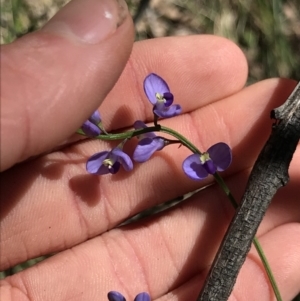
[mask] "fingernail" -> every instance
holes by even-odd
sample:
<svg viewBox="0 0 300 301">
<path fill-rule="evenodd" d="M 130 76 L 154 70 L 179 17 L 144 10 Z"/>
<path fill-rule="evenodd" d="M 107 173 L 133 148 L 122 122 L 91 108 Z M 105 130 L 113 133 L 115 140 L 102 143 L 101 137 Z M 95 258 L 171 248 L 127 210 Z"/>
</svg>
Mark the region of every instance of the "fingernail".
<svg viewBox="0 0 300 301">
<path fill-rule="evenodd" d="M 78 40 L 84 43 L 92 44 L 96 44 L 104 40 L 115 32 L 119 26 L 123 23 L 128 14 L 128 9 L 125 0 L 72 0 L 55 15 L 41 30 L 65 36 L 69 38 Z"/>
</svg>

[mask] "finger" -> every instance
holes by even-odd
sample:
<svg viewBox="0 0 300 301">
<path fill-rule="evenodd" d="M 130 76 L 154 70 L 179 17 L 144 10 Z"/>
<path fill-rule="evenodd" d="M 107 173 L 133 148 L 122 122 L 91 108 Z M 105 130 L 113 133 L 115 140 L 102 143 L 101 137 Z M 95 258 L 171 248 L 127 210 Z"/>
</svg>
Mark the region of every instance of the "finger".
<svg viewBox="0 0 300 301">
<path fill-rule="evenodd" d="M 198 36 L 172 37 L 148 40 L 136 43 L 126 67 L 117 83 L 101 105 L 100 110 L 103 117 L 103 123 L 107 131 L 131 127 L 136 120 L 153 121 L 152 106 L 146 97 L 143 88 L 143 81 L 149 73 L 156 72 L 167 80 L 172 92 L 176 95 L 175 101 L 181 104 L 184 112 L 189 112 L 237 92 L 244 86 L 247 74 L 247 64 L 244 56 L 240 49 L 230 41 L 220 37 L 205 35 Z M 73 142 L 79 139 L 75 136 Z M 166 52 L 165 45 L 169 45 Z M 228 76 L 229 69 L 232 75 Z"/>
<path fill-rule="evenodd" d="M 143 81 L 148 74 L 153 72 L 158 74 L 165 79 L 174 95 L 174 103 L 178 103 L 182 106 L 183 112 L 189 112 L 237 92 L 244 87 L 247 77 L 247 64 L 244 55 L 238 47 L 229 40 L 219 37 L 207 35 L 200 35 L 196 36 L 172 37 L 153 39 L 136 43 L 131 56 L 124 71 L 116 85 L 102 104 L 100 110 L 103 116 L 104 123 L 108 129 L 117 129 L 132 126 L 137 119 L 147 121 L 153 121 L 152 107 L 143 90 Z"/>
<path fill-rule="evenodd" d="M 73 0 L 68 4 L 41 30 L 27 35 L 11 44 L 1 47 L 1 70 L 3 82 L 1 86 L 1 170 L 7 169 L 15 163 L 50 149 L 60 143 L 76 131 L 87 117 L 96 109 L 116 82 L 124 67 L 129 56 L 133 41 L 133 27 L 124 1 L 106 0 L 102 1 L 92 0 Z"/>
<path fill-rule="evenodd" d="M 295 152 L 288 171 L 289 175 L 289 181 L 286 186 L 283 187 L 278 190 L 270 205 L 267 211 L 263 229 L 259 228 L 259 233 L 266 233 L 271 230 L 277 227 L 286 223 L 295 222 L 300 223 L 299 199 L 300 191 L 299 182 L 300 184 L 300 174 L 299 170 L 300 154 L 300 146 L 299 144 L 296 152 Z"/>
<path fill-rule="evenodd" d="M 298 238 L 300 233 L 300 223 L 292 223 L 290 224 L 286 224 L 276 228 L 266 234 L 258 237 L 261 243 L 272 270 L 283 300 L 291 300 L 300 292 L 300 272 L 297 268 L 299 265 L 299 254 L 300 246 Z M 254 280 L 252 275 L 258 275 L 262 280 L 258 288 L 259 290 L 256 295 L 257 297 L 261 292 L 262 296 L 267 296 L 263 300 L 274 300 L 274 294 L 263 266 L 255 248 L 253 246 L 247 260 L 249 268 L 245 265 L 241 271 L 240 279 L 236 286 L 240 287 L 235 295 L 240 296 L 247 300 L 247 294 L 251 299 L 251 286 L 247 283 L 249 279 L 253 279 L 253 284 L 254 286 L 258 279 Z"/>
<path fill-rule="evenodd" d="M 268 259 L 282 298 L 285 300 L 291 300 L 299 293 L 300 289 L 299 283 L 300 275 L 298 267 L 299 261 L 299 257 L 297 253 L 300 249 L 297 237 L 300 234 L 299 225 L 295 224 L 291 225 L 285 225 L 277 228 L 267 234 L 260 237 L 260 241 Z M 274 300 L 274 293 L 261 262 L 256 251 L 253 246 L 239 274 L 231 295 L 228 301 L 239 300 L 237 301 L 260 300 Z M 173 290 L 156 301 L 196 300 L 205 276 L 201 274 L 195 276 L 181 286 Z"/>
<path fill-rule="evenodd" d="M 176 94 L 175 101 L 183 106 L 183 112 L 189 112 L 237 92 L 244 86 L 247 74 L 247 65 L 244 55 L 238 47 L 230 41 L 220 37 L 205 35 L 198 36 L 172 37 L 148 40 L 136 43 L 126 67 L 119 80 L 101 105 L 100 110 L 103 117 L 103 124 L 107 131 L 118 130 L 132 126 L 136 120 L 153 121 L 152 106 L 146 97 L 143 88 L 143 81 L 149 73 L 156 72 L 167 80 L 172 92 Z M 79 140 L 78 135 L 73 137 L 72 142 Z M 229 69 L 233 76 L 228 76 Z M 166 52 L 165 45 L 169 45 Z"/>
<path fill-rule="evenodd" d="M 57 300 L 89 300 L 96 299 L 105 300 L 107 292 L 111 290 L 117 290 L 123 293 L 130 301 L 138 292 L 146 291 L 150 293 L 153 300 L 178 300 L 189 300 L 188 295 L 193 300 L 200 290 L 204 278 L 210 266 L 221 239 L 227 226 L 228 215 L 224 213 L 223 207 L 216 194 L 211 200 L 207 196 L 212 194 L 212 188 L 208 188 L 179 206 L 160 215 L 120 229 L 115 229 L 71 249 L 58 254 L 36 266 L 6 279 L 6 291 L 10 291 L 13 287 L 20 295 L 31 296 L 31 300 L 53 300 L 54 295 Z M 299 282 L 300 246 L 298 239 L 300 232 L 300 224 L 294 223 L 279 227 L 261 237 L 261 241 L 269 260 L 283 296 L 292 297 L 299 289 Z M 265 301 L 270 295 L 270 287 L 262 266 L 255 252 L 252 250 L 238 279 L 233 295 L 238 300 L 248 300 L 246 296 L 253 296 L 252 300 L 257 300 L 259 294 Z M 166 298 L 158 299 L 169 292 Z"/>
<path fill-rule="evenodd" d="M 51 252 L 55 252 L 72 246 L 111 228 L 125 219 L 142 210 L 193 190 L 212 181 L 195 182 L 186 178 L 181 169 L 181 163 L 187 155 L 187 151 L 183 149 L 170 149 L 140 166 L 136 167 L 135 171 L 127 176 L 123 173 L 114 177 L 96 177 L 85 174 L 84 163 L 88 153 L 100 151 L 101 146 L 98 141 L 92 141 L 70 149 L 64 153 L 56 153 L 31 163 L 31 177 L 26 176 L 28 165 L 23 165 L 14 170 L 8 171 L 3 179 L 4 187 L 8 187 L 3 193 L 3 199 L 11 200 L 1 209 L 3 230 L 2 239 L 6 242 L 2 258 L 2 266 L 5 267 L 27 259 Z M 288 92 L 290 81 L 281 86 L 277 80 L 272 80 L 250 87 L 223 101 L 215 103 L 214 108 L 217 116 L 222 116 L 222 123 L 216 123 L 216 128 L 206 129 L 213 134 L 199 137 L 196 131 L 192 132 L 186 129 L 187 117 L 183 116 L 174 119 L 173 125 L 203 149 L 216 142 L 226 140 L 233 148 L 234 162 L 229 172 L 234 173 L 244 169 L 252 164 L 268 134 L 271 124 L 268 119 L 270 108 L 276 106 L 281 99 L 282 95 Z M 212 122 L 211 117 L 212 107 L 207 107 L 198 112 L 198 117 L 194 116 L 194 128 L 204 128 L 198 125 Z M 223 110 L 234 107 L 237 112 L 231 111 L 231 115 L 222 114 Z M 14 182 L 22 183 L 16 192 L 13 185 Z M 259 130 L 257 135 L 252 134 L 254 124 Z M 230 188 L 243 187 L 239 181 Z M 243 127 L 236 127 L 240 119 L 243 119 Z M 230 135 L 224 134 L 224 123 Z M 32 242 L 31 237 L 40 238 Z M 249 112 L 249 105 L 254 109 Z M 299 170 L 294 173 L 299 176 Z M 276 97 L 272 97 L 276 90 Z M 243 102 L 238 106 L 241 98 Z"/>
</svg>

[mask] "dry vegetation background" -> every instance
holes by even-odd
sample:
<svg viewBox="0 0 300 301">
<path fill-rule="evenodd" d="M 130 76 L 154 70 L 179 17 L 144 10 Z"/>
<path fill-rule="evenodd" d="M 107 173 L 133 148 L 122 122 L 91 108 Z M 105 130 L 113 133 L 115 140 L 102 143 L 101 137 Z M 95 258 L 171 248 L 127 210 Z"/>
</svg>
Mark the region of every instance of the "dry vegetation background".
<svg viewBox="0 0 300 301">
<path fill-rule="evenodd" d="M 286 77 L 300 80 L 300 0 L 189 0 L 142 0 L 148 3 L 145 9 L 136 22 L 136 40 L 140 40 L 165 36 L 201 34 L 214 34 L 226 37 L 236 42 L 243 50 L 247 57 L 249 65 L 249 76 L 248 83 L 271 77 Z M 0 28 L 1 32 L 1 44 L 8 43 L 27 33 L 38 29 L 62 7 L 69 0 L 0 0 L 1 8 Z M 0 278 L 19 271 L 37 262 L 40 259 L 29 261 L 10 270 L 0 273 Z M 134 17 L 138 10 L 140 0 L 127 0 L 129 9 Z"/>
<path fill-rule="evenodd" d="M 300 80 L 300 0 L 294 0 L 180 0 L 141 0 L 149 3 L 141 16 L 136 23 L 136 39 L 139 40 L 165 36 L 200 34 L 208 33 L 224 36 L 234 41 L 244 50 L 249 62 L 249 82 L 253 82 L 270 77 L 286 77 Z M 69 0 L 1 0 L 1 43 L 6 43 L 26 33 L 37 29 L 41 26 L 61 7 Z M 127 0 L 128 5 L 133 17 L 137 12 L 140 0 Z"/>
</svg>

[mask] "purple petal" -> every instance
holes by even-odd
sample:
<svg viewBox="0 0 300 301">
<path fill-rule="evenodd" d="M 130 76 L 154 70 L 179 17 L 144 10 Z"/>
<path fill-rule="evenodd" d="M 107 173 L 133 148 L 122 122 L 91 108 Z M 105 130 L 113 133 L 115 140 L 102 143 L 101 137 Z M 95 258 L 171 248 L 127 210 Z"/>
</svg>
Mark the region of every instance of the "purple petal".
<svg viewBox="0 0 300 301">
<path fill-rule="evenodd" d="M 203 163 L 202 167 L 203 166 L 209 174 L 214 174 L 216 172 L 217 168 L 214 163 L 213 160 L 210 159 L 208 160 L 204 163 Z"/>
<path fill-rule="evenodd" d="M 86 121 L 85 121 L 81 127 L 82 131 L 88 136 L 93 137 L 97 136 L 101 134 L 101 131 L 98 126 L 94 124 L 88 120 Z"/>
<path fill-rule="evenodd" d="M 151 73 L 145 78 L 144 83 L 144 90 L 146 95 L 149 100 L 153 105 L 157 103 L 156 93 L 158 93 L 162 95 L 165 93 L 170 92 L 170 90 L 167 84 L 162 78 L 157 75 L 153 73 Z"/>
<path fill-rule="evenodd" d="M 143 292 L 139 294 L 135 297 L 134 301 L 151 301 L 150 296 L 148 293 L 144 292 Z"/>
<path fill-rule="evenodd" d="M 119 148 L 117 147 L 112 150 L 112 155 L 113 153 L 116 157 L 117 155 L 117 160 L 122 164 L 123 168 L 127 171 L 129 171 L 133 169 L 133 163 L 130 157 Z"/>
<path fill-rule="evenodd" d="M 111 301 L 126 301 L 125 297 L 123 295 L 116 291 L 110 291 L 108 294 L 108 300 Z"/>
<path fill-rule="evenodd" d="M 220 142 L 210 147 L 207 151 L 208 152 L 210 157 L 213 161 L 218 171 L 223 171 L 228 168 L 232 161 L 232 153 L 230 148 L 226 143 Z"/>
<path fill-rule="evenodd" d="M 155 105 L 153 109 L 153 112 L 158 116 L 163 118 L 167 118 L 175 116 L 180 114 L 182 110 L 180 105 L 173 105 L 169 107 L 164 107 L 162 110 L 160 106 L 159 107 Z"/>
<path fill-rule="evenodd" d="M 165 146 L 164 139 L 157 137 L 157 139 L 147 138 L 140 140 L 133 154 L 133 158 L 136 162 L 140 162 L 141 163 L 147 161 L 152 155 L 155 151 L 160 150 Z"/>
<path fill-rule="evenodd" d="M 97 174 L 100 175 L 109 173 L 109 171 L 108 167 L 107 167 L 102 164 L 104 160 L 108 157 L 109 152 L 108 151 L 104 151 L 95 154 L 88 159 L 86 165 L 86 169 L 89 173 L 93 174 Z"/>
<path fill-rule="evenodd" d="M 111 166 L 110 167 L 110 168 L 107 167 L 109 171 L 109 173 L 114 174 L 115 174 L 119 171 L 121 164 L 119 161 L 117 161 Z"/>
<path fill-rule="evenodd" d="M 101 118 L 100 114 L 97 110 L 89 117 L 89 121 L 90 121 L 95 124 L 97 125 L 101 122 Z"/>
<path fill-rule="evenodd" d="M 147 128 L 146 124 L 142 121 L 141 120 L 137 120 L 133 123 L 135 124 L 133 125 L 135 129 L 140 129 Z"/>
<path fill-rule="evenodd" d="M 166 107 L 170 107 L 168 106 L 172 105 L 174 98 L 173 94 L 169 92 L 167 92 L 163 94 L 163 96 L 166 101 L 164 104 Z"/>
<path fill-rule="evenodd" d="M 153 110 L 154 111 L 160 112 L 167 111 L 171 108 L 170 106 L 168 107 L 167 108 L 163 102 L 158 102 L 154 105 Z"/>
<path fill-rule="evenodd" d="M 135 121 L 134 125 L 133 125 L 135 129 L 140 129 L 147 128 L 146 124 L 143 122 L 139 120 Z M 152 138 L 156 137 L 155 133 L 151 132 L 147 132 L 149 133 L 145 133 L 138 136 L 138 139 L 142 139 L 147 137 Z"/>
<path fill-rule="evenodd" d="M 191 155 L 185 159 L 182 165 L 182 167 L 186 175 L 190 178 L 194 180 L 201 180 L 207 177 L 208 175 L 208 173 L 201 163 L 199 154 L 195 154 Z"/>
</svg>

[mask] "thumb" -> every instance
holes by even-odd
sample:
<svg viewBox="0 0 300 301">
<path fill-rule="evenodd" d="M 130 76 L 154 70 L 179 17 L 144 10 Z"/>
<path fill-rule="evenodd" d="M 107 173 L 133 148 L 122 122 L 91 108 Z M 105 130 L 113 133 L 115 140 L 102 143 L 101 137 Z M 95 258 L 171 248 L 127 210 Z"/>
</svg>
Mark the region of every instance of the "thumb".
<svg viewBox="0 0 300 301">
<path fill-rule="evenodd" d="M 5 170 L 18 162 L 51 149 L 75 132 L 94 110 L 98 107 L 115 83 L 120 75 L 130 54 L 133 42 L 133 26 L 124 0 L 73 0 L 60 11 L 39 31 L 29 34 L 10 44 L 1 47 L 1 71 L 2 75 L 1 92 L 1 170 Z"/>
</svg>

